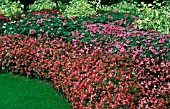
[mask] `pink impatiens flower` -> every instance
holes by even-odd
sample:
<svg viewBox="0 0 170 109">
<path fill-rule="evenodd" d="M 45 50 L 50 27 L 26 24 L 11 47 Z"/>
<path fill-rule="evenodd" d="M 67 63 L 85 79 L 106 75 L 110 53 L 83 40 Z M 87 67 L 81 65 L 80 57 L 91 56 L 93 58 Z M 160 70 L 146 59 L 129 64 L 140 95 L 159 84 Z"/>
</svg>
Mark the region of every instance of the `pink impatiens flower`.
<svg viewBox="0 0 170 109">
<path fill-rule="evenodd" d="M 125 17 L 128 17 L 128 14 L 124 14 Z"/>
<path fill-rule="evenodd" d="M 44 30 L 42 29 L 39 30 L 42 32 L 44 32 Z"/>
<path fill-rule="evenodd" d="M 51 18 L 57 18 L 55 16 L 51 16 Z"/>
<path fill-rule="evenodd" d="M 31 34 L 33 34 L 37 32 L 33 29 L 32 29 L 28 32 Z"/>
<path fill-rule="evenodd" d="M 137 46 L 133 46 L 130 48 L 134 49 L 137 49 Z"/>
<path fill-rule="evenodd" d="M 159 39 L 159 43 L 164 43 L 165 41 L 165 39 L 161 39 L 160 41 Z"/>
<path fill-rule="evenodd" d="M 72 30 L 71 35 L 74 36 L 74 31 L 73 32 Z"/>
<path fill-rule="evenodd" d="M 108 32 L 110 30 L 114 30 L 114 27 L 110 26 L 109 25 Z"/>
<path fill-rule="evenodd" d="M 111 17 L 111 15 L 108 15 L 108 19 L 112 18 Z"/>
<path fill-rule="evenodd" d="M 116 45 L 117 49 L 121 49 L 121 46 L 118 44 Z"/>
<path fill-rule="evenodd" d="M 79 35 L 79 31 L 77 29 L 76 31 L 76 35 Z"/>
<path fill-rule="evenodd" d="M 152 47 L 151 45 L 149 48 L 150 51 L 153 51 L 154 49 L 153 45 Z"/>
<path fill-rule="evenodd" d="M 149 33 L 152 33 L 152 30 L 148 30 Z"/>
<path fill-rule="evenodd" d="M 89 24 L 85 21 L 82 23 L 85 25 Z"/>
<path fill-rule="evenodd" d="M 83 38 L 85 36 L 81 35 L 77 38 Z"/>
<path fill-rule="evenodd" d="M 45 33 L 48 38 L 48 31 Z"/>
<path fill-rule="evenodd" d="M 165 45 L 163 48 L 164 52 L 167 48 Z"/>
<path fill-rule="evenodd" d="M 111 53 L 112 53 L 112 49 L 111 47 L 108 51 Z"/>
<path fill-rule="evenodd" d="M 90 41 L 92 42 L 96 42 L 96 39 L 92 40 Z"/>
<path fill-rule="evenodd" d="M 125 49 L 122 47 L 120 50 L 120 52 L 125 52 Z"/>
<path fill-rule="evenodd" d="M 72 39 L 72 42 L 76 42 L 77 40 L 76 39 Z"/>
<path fill-rule="evenodd" d="M 132 40 L 126 40 L 126 42 L 128 45 L 131 41 Z"/>
<path fill-rule="evenodd" d="M 153 53 L 157 55 L 160 53 L 156 51 Z"/>
</svg>

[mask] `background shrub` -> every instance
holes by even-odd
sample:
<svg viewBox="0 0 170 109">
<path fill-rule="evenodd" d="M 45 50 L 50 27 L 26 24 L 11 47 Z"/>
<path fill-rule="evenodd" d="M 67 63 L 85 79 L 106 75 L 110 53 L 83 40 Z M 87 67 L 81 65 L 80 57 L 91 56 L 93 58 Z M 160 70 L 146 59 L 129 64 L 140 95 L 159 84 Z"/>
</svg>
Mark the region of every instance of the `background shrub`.
<svg viewBox="0 0 170 109">
<path fill-rule="evenodd" d="M 67 7 L 64 13 L 62 14 L 65 16 L 86 16 L 88 14 L 92 14 L 96 13 L 95 9 L 91 7 L 93 6 L 89 4 L 88 4 L 86 0 L 77 0 L 79 1 L 75 0 L 73 0 L 69 2 L 69 6 L 68 4 Z"/>
<path fill-rule="evenodd" d="M 136 6 L 137 5 L 131 2 L 123 1 L 122 1 L 121 2 L 110 5 L 111 6 L 106 5 L 102 5 L 100 10 L 97 11 L 101 12 L 99 11 L 105 11 L 106 12 L 111 10 L 115 10 L 119 13 L 132 13 L 137 14 L 138 9 L 137 11 Z"/>
<path fill-rule="evenodd" d="M 13 2 L 6 0 L 2 1 L 4 2 L 0 2 L 0 14 L 4 14 L 2 15 L 10 17 L 12 15 L 16 15 L 21 13 L 24 11 L 22 10 L 24 7 L 24 5 L 20 4 L 20 1 L 14 2 Z"/>
<path fill-rule="evenodd" d="M 56 8 L 56 3 L 51 1 L 52 0 L 44 0 L 46 1 L 42 0 L 37 0 L 33 3 L 35 4 L 28 5 L 28 10 L 29 12 L 34 11 L 39 11 L 43 9 L 51 9 Z"/>
<path fill-rule="evenodd" d="M 137 25 L 134 27 L 138 27 L 140 29 L 145 29 L 147 30 L 152 29 L 158 31 L 160 33 L 165 34 L 169 34 L 170 28 L 169 29 L 170 21 L 168 16 L 167 15 L 169 11 L 170 13 L 170 7 L 168 5 L 162 6 L 160 2 L 159 4 L 157 1 L 154 1 L 155 4 L 154 5 L 150 4 L 146 4 L 143 2 L 141 2 L 141 4 L 142 8 L 138 8 L 139 18 L 139 20 L 137 22 L 133 23 Z M 170 2 L 167 2 L 167 4 L 170 3 Z M 159 7 L 160 9 L 157 8 Z"/>
<path fill-rule="evenodd" d="M 19 0 L 21 4 L 25 5 L 24 6 L 24 10 L 22 11 L 26 12 L 27 10 L 27 6 L 32 4 L 35 3 L 33 2 L 37 0 L 20 0 Z M 19 1 L 17 0 L 9 0 L 14 2 L 15 1 Z"/>
</svg>

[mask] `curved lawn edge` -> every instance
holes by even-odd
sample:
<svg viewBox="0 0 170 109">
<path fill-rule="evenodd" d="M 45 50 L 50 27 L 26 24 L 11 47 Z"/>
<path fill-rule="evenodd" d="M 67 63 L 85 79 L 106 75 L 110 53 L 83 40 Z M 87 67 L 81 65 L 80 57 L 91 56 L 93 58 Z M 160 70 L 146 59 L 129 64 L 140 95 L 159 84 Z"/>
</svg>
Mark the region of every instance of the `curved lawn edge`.
<svg viewBox="0 0 170 109">
<path fill-rule="evenodd" d="M 11 76 L 8 74 L 0 74 L 0 109 L 72 109 L 70 104 L 58 94 L 57 91 L 48 84 L 41 82 L 35 79 L 29 79 L 25 77 L 17 76 Z"/>
</svg>

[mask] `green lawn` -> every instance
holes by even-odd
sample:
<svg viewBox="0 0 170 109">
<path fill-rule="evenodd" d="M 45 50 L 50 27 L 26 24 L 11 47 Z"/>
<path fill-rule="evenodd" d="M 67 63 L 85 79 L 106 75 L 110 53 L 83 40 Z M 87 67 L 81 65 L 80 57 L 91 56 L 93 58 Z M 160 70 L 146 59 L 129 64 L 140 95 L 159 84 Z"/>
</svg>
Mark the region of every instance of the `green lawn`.
<svg viewBox="0 0 170 109">
<path fill-rule="evenodd" d="M 0 74 L 0 109 L 71 109 L 71 104 L 67 103 L 58 93 L 57 95 L 57 91 L 48 84 L 34 79 L 29 79 L 24 77 L 18 76 L 10 76 L 6 74 Z"/>
</svg>

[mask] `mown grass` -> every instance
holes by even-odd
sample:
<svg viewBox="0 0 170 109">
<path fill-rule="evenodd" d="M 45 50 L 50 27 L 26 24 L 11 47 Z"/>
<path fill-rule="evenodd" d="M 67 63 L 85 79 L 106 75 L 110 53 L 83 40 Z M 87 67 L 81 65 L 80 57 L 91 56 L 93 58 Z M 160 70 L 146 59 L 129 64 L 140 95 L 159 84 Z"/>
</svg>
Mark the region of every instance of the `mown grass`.
<svg viewBox="0 0 170 109">
<path fill-rule="evenodd" d="M 0 109 L 71 109 L 71 104 L 70 104 L 59 95 L 54 88 L 53 88 L 48 84 L 44 82 L 41 82 L 35 79 L 29 79 L 24 77 L 18 76 L 11 76 L 7 74 L 0 74 Z"/>
</svg>

